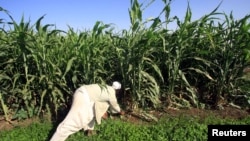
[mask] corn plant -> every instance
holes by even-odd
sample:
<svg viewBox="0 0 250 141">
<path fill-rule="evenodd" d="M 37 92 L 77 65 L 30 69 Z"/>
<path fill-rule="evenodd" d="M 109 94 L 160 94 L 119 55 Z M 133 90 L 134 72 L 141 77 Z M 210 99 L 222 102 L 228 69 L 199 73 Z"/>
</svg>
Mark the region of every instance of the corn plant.
<svg viewBox="0 0 250 141">
<path fill-rule="evenodd" d="M 188 79 L 186 70 L 189 63 L 187 60 L 192 54 L 192 47 L 190 42 L 195 31 L 195 26 L 196 22 L 191 22 L 191 18 L 192 14 L 189 6 L 187 9 L 186 14 L 183 24 L 177 16 L 172 18 L 168 17 L 170 11 L 168 3 L 165 9 L 164 9 L 167 16 L 165 20 L 169 21 L 176 20 L 178 25 L 179 29 L 172 33 L 167 29 L 162 32 L 165 33 L 160 36 L 161 41 L 159 41 L 162 45 L 161 53 L 158 55 L 162 58 L 160 63 L 162 67 L 161 68 L 165 80 L 166 80 L 164 88 L 165 91 L 163 96 L 167 98 L 166 99 L 168 106 L 187 107 L 193 106 L 197 107 L 198 105 L 197 93 L 195 89 L 190 83 Z"/>
<path fill-rule="evenodd" d="M 9 15 L 11 22 L 8 24 L 13 25 L 13 31 L 5 32 L 9 40 L 5 40 L 3 36 L 3 38 L 5 47 L 9 46 L 11 53 L 6 52 L 13 61 L 9 62 L 9 61 L 2 63 L 10 65 L 5 65 L 5 70 L 6 76 L 9 76 L 11 83 L 8 84 L 11 86 L 3 86 L 6 88 L 10 87 L 4 97 L 9 103 L 5 104 L 17 114 L 15 115 L 20 115 L 19 111 L 26 111 L 26 117 L 31 117 L 35 115 L 39 115 L 46 104 L 44 104 L 45 95 L 50 94 L 54 95 L 54 100 L 50 100 L 47 95 L 47 104 L 51 102 L 57 107 L 58 103 L 56 97 L 61 96 L 60 100 L 64 100 L 61 89 L 63 87 L 58 87 L 58 83 L 63 82 L 62 76 L 57 77 L 58 75 L 53 74 L 60 74 L 59 66 L 53 64 L 53 60 L 49 60 L 46 47 L 52 46 L 49 43 L 53 40 L 52 36 L 58 32 L 56 30 L 49 33 L 45 30 L 51 25 L 46 25 L 43 27 L 40 26 L 40 22 L 44 18 L 42 17 L 38 20 L 34 26 L 30 26 L 30 22 L 24 22 L 24 16 L 19 24 Z M 35 25 L 38 33 L 34 33 L 34 27 Z M 49 89 L 44 90 L 45 87 Z"/>
<path fill-rule="evenodd" d="M 212 62 L 215 64 L 213 77 L 214 76 L 216 80 L 216 84 L 212 84 L 218 88 L 215 88 L 216 92 L 216 99 L 215 101 L 218 105 L 221 99 L 220 98 L 226 99 L 231 102 L 232 101 L 234 101 L 232 97 L 233 97 L 240 94 L 237 90 L 239 86 L 236 85 L 236 80 L 240 77 L 241 77 L 243 73 L 243 69 L 248 65 L 246 60 L 245 57 L 246 55 L 244 51 L 245 49 L 249 49 L 249 44 L 245 40 L 250 37 L 249 36 L 249 23 L 248 25 L 246 21 L 249 19 L 249 15 L 245 17 L 239 21 L 234 21 L 232 14 L 229 17 L 225 14 L 226 21 L 223 23 L 219 25 L 218 30 L 219 35 L 216 35 L 220 37 L 221 41 L 217 41 L 219 47 L 216 47 L 216 53 L 213 53 L 216 55 L 216 59 Z M 227 26 L 223 28 L 222 26 Z"/>
<path fill-rule="evenodd" d="M 194 51 L 197 54 L 193 54 L 194 57 L 188 57 L 195 62 L 199 61 L 187 69 L 198 73 L 199 78 L 192 77 L 196 84 L 196 87 L 199 93 L 200 98 L 208 100 L 206 103 L 212 103 L 216 105 L 220 104 L 220 100 L 225 99 L 225 101 L 233 101 L 232 98 L 233 95 L 238 95 L 240 91 L 237 91 L 239 85 L 236 85 L 236 80 L 242 76 L 243 69 L 247 66 L 247 61 L 245 58 L 246 54 L 244 53 L 248 46 L 242 39 L 242 35 L 248 39 L 247 27 L 248 27 L 246 22 L 249 16 L 247 16 L 238 22 L 234 22 L 232 14 L 229 19 L 225 14 L 226 20 L 222 25 L 219 21 L 218 23 L 213 22 L 219 20 L 213 16 L 218 14 L 225 15 L 221 13 L 216 13 L 217 7 L 214 11 L 207 15 L 201 18 L 195 30 L 199 32 L 193 34 L 198 40 L 194 39 L 196 47 Z M 188 74 L 191 76 L 194 74 Z"/>
<path fill-rule="evenodd" d="M 161 74 L 160 69 L 154 61 L 152 54 L 157 51 L 154 41 L 150 39 L 155 39 L 157 35 L 152 31 L 154 30 L 144 28 L 144 24 L 146 24 L 142 22 L 142 15 L 141 6 L 136 0 L 131 2 L 131 8 L 129 12 L 130 16 L 131 23 L 131 27 L 129 31 L 123 31 L 121 37 L 117 36 L 112 39 L 115 50 L 114 58 L 117 58 L 117 62 L 119 62 L 118 70 L 117 71 L 121 72 L 122 80 L 125 86 L 125 91 L 129 91 L 123 96 L 132 97 L 132 108 L 138 108 L 138 106 L 147 107 L 147 105 L 151 103 L 154 107 L 159 103 L 160 91 L 158 82 L 155 77 L 156 76 L 162 80 L 163 80 Z"/>
</svg>

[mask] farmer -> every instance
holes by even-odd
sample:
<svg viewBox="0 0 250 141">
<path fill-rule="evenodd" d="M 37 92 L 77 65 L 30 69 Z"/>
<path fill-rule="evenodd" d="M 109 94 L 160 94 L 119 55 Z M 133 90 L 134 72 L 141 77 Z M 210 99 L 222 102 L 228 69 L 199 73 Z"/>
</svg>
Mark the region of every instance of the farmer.
<svg viewBox="0 0 250 141">
<path fill-rule="evenodd" d="M 93 133 L 95 123 L 96 121 L 98 125 L 101 124 L 101 120 L 104 115 L 106 115 L 107 110 L 110 109 L 112 113 L 117 113 L 123 115 L 124 113 L 120 108 L 119 104 L 117 102 L 116 93 L 121 89 L 121 85 L 119 82 L 115 81 L 116 82 L 113 82 L 112 86 L 106 85 L 92 84 L 88 85 L 84 85 L 77 89 L 74 94 L 73 99 L 73 101 L 70 110 L 63 121 L 59 124 L 56 131 L 50 140 L 51 141 L 63 141 L 67 139 L 69 135 L 70 135 L 82 129 L 88 133 L 88 135 Z"/>
</svg>

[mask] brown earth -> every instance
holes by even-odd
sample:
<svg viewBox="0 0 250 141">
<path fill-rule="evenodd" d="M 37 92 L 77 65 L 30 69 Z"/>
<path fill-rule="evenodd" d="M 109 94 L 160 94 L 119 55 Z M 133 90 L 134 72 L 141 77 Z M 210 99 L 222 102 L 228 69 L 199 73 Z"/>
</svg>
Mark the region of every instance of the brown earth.
<svg viewBox="0 0 250 141">
<path fill-rule="evenodd" d="M 224 109 L 222 110 L 208 110 L 195 108 L 187 109 L 167 109 L 162 112 L 156 111 L 152 111 L 151 114 L 152 114 L 159 119 L 162 117 L 167 117 L 165 116 L 171 117 L 188 116 L 201 119 L 201 120 L 206 118 L 207 117 L 217 117 L 223 119 L 229 119 L 240 120 L 250 116 L 250 110 L 244 110 L 233 107 L 224 107 Z M 139 118 L 136 116 L 131 116 L 126 115 L 127 119 L 125 120 L 127 121 L 135 123 L 145 123 L 146 120 L 140 120 L 144 118 Z"/>
<path fill-rule="evenodd" d="M 229 107 L 224 107 L 224 109 L 222 110 L 209 110 L 193 108 L 189 109 L 171 109 L 171 108 L 161 111 L 151 111 L 150 115 L 151 114 L 158 118 L 162 118 L 160 117 L 165 116 L 177 117 L 182 115 L 196 117 L 203 119 L 206 117 L 211 116 L 213 116 L 218 117 L 223 119 L 227 118 L 228 119 L 232 119 L 239 120 L 250 116 L 250 110 L 244 110 L 233 107 L 227 106 Z M 27 126 L 34 122 L 39 121 L 39 119 L 29 119 L 21 121 L 13 121 L 10 123 L 5 121 L 3 116 L 0 116 L 0 131 L 5 130 L 9 130 L 14 128 L 15 127 L 20 126 L 22 127 Z M 136 123 L 141 123 L 146 122 L 140 118 L 137 116 L 130 113 L 124 115 L 126 121 Z"/>
</svg>

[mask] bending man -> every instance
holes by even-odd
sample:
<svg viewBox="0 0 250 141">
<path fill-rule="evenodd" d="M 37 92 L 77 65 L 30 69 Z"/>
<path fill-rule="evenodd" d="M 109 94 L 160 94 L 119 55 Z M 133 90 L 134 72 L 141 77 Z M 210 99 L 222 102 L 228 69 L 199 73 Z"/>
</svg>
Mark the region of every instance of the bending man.
<svg viewBox="0 0 250 141">
<path fill-rule="evenodd" d="M 104 86 L 96 84 L 84 85 L 77 89 L 74 94 L 73 99 L 73 101 L 70 110 L 65 118 L 58 126 L 56 131 L 52 137 L 50 141 L 63 141 L 67 139 L 69 135 L 70 135 L 82 129 L 90 132 L 94 130 L 94 126 L 96 121 L 98 124 L 101 124 L 101 120 L 103 115 L 107 112 L 108 109 L 110 109 L 112 113 L 117 113 L 124 114 L 121 110 L 119 105 L 117 101 L 116 94 L 121 89 L 121 85 L 119 82 L 115 81 L 111 86 L 106 85 Z"/>
</svg>

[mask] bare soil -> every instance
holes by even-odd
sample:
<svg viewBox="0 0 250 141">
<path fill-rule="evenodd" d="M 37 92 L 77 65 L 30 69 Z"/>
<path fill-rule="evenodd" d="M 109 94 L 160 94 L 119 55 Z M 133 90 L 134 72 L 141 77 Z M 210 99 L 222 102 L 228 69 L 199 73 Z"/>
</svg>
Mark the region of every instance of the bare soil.
<svg viewBox="0 0 250 141">
<path fill-rule="evenodd" d="M 233 107 L 227 106 L 229 107 L 224 107 L 224 109 L 222 110 L 209 110 L 193 108 L 189 109 L 166 109 L 162 111 L 152 111 L 151 114 L 158 118 L 160 118 L 164 116 L 174 117 L 183 116 L 190 116 L 199 118 L 203 119 L 209 116 L 213 116 L 224 119 L 232 119 L 239 120 L 250 116 L 250 110 L 244 110 Z M 5 130 L 9 130 L 14 128 L 15 127 L 19 126 L 24 127 L 29 125 L 34 122 L 38 121 L 40 120 L 35 118 L 33 119 L 28 119 L 20 121 L 12 121 L 12 123 L 7 122 L 5 121 L 3 116 L 0 116 L 0 131 Z M 126 117 L 126 121 L 134 123 L 141 123 L 146 122 L 141 119 L 141 118 L 134 116 L 132 116 L 131 114 L 123 115 Z"/>
</svg>

